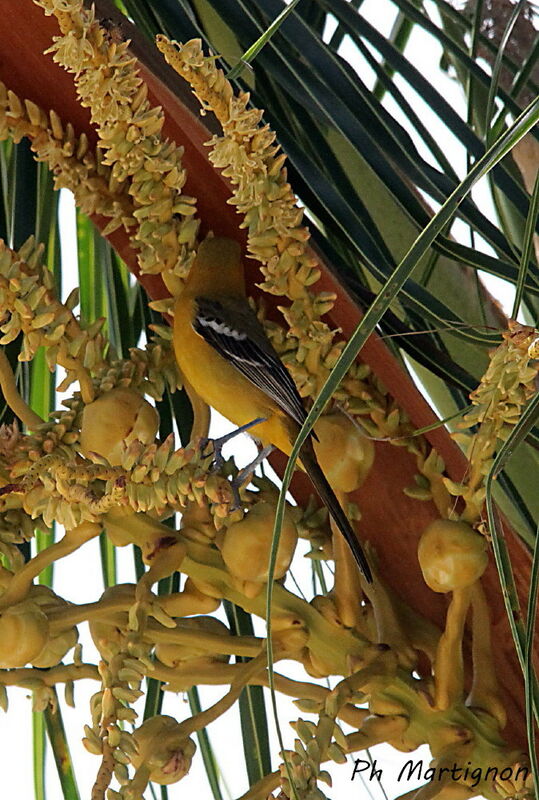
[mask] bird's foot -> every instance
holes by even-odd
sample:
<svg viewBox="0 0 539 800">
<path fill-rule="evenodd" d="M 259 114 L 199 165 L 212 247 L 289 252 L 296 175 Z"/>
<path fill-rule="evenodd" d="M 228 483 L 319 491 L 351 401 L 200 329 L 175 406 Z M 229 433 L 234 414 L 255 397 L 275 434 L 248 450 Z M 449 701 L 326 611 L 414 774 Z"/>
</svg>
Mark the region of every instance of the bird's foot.
<svg viewBox="0 0 539 800">
<path fill-rule="evenodd" d="M 221 451 L 221 449 L 218 445 L 218 441 L 205 436 L 204 438 L 200 439 L 199 448 L 201 458 L 204 459 L 213 454 L 213 459 L 209 469 L 211 473 L 217 471 L 223 466 L 224 460 Z M 207 452 L 206 451 L 211 445 L 211 449 Z"/>
<path fill-rule="evenodd" d="M 254 460 L 239 471 L 233 480 L 230 481 L 234 499 L 230 509 L 232 511 L 238 510 L 242 505 L 240 494 L 241 487 L 249 480 L 257 466 L 264 461 L 267 457 L 274 449 L 273 445 L 268 445 L 259 452 Z"/>
<path fill-rule="evenodd" d="M 239 434 L 244 432 L 256 425 L 265 421 L 265 418 L 258 418 L 237 428 L 225 435 L 216 439 L 206 438 L 200 440 L 200 453 L 203 458 L 210 456 L 213 452 L 213 460 L 210 470 L 214 472 L 222 468 L 224 462 L 224 458 L 222 454 L 222 450 L 225 444 Z M 205 452 L 210 445 L 213 451 Z"/>
</svg>

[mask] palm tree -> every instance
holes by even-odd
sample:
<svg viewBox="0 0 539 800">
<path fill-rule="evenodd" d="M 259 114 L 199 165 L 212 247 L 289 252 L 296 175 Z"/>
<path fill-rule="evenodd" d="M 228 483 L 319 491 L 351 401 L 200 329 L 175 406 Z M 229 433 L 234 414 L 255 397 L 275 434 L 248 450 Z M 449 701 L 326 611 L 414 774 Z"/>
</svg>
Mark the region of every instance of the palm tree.
<svg viewBox="0 0 539 800">
<path fill-rule="evenodd" d="M 403 784 L 407 797 L 533 797 L 537 695 L 533 641 L 536 596 L 537 438 L 535 423 L 537 254 L 537 43 L 532 6 L 524 0 L 454 5 L 388 0 L 375 24 L 367 3 L 342 0 L 255 0 L 99 0 L 92 11 L 78 0 L 6 0 L 0 64 L 1 200 L 0 300 L 2 307 L 0 379 L 5 405 L 0 449 L 1 497 L 0 686 L 33 690 L 34 795 L 47 796 L 43 753 L 50 744 L 64 797 L 176 797 L 198 745 L 213 797 L 224 793 L 218 763 L 225 742 L 210 743 L 207 726 L 239 706 L 249 800 L 280 790 L 290 797 L 321 797 L 327 764 L 384 742 L 405 753 L 428 743 L 434 761 L 420 791 Z M 283 503 L 294 462 L 275 452 L 270 463 L 285 481 L 281 493 L 267 474 L 253 478 L 235 510 L 228 478 L 237 473 L 231 461 L 213 470 L 198 441 L 208 435 L 208 409 L 178 374 L 171 345 L 173 304 L 199 244 L 209 232 L 239 241 L 247 255 L 247 289 L 268 336 L 297 383 L 321 438 L 319 459 L 367 546 L 375 577 L 373 587 L 362 582 L 300 472 L 290 484 L 297 506 Z M 93 539 L 99 541 L 103 583 L 84 604 L 58 583 L 52 566 Z M 89 710 L 78 700 L 86 747 L 95 757 L 95 776 L 76 780 L 57 687 L 65 686 L 68 700 L 78 685 L 98 687 Z M 298 701 L 294 751 L 284 725 L 274 746 L 262 686 Z M 72 279 L 61 241 L 66 225 L 58 200 L 61 187 L 75 196 L 78 293 L 61 294 Z M 302 590 L 291 582 L 290 561 L 298 534 L 309 543 L 308 577 Z M 510 321 L 482 282 L 486 273 L 515 289 Z M 89 621 L 96 658 L 72 650 L 84 621 Z M 274 518 L 282 542 L 267 577 Z M 134 556 L 133 585 L 123 581 L 126 545 Z M 189 715 L 168 700 L 179 690 L 188 694 Z M 443 95 L 450 84 L 462 95 L 462 112 Z M 427 48 L 428 73 L 417 68 L 416 47 Z M 201 688 L 221 685 L 214 703 Z M 296 661 L 304 671 L 287 671 L 285 659 Z M 58 411 L 57 382 L 68 404 Z M 481 177 L 483 194 L 470 193 Z"/>
</svg>

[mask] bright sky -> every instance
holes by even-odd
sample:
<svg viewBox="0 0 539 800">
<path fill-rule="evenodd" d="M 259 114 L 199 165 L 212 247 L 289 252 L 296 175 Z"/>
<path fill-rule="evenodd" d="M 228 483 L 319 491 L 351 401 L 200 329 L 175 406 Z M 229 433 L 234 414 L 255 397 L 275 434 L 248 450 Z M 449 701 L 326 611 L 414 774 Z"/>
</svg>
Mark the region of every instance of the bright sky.
<svg viewBox="0 0 539 800">
<path fill-rule="evenodd" d="M 23 689 L 9 689 L 10 707 L 9 716 L 0 717 L 0 750 L 3 754 L 2 771 L 2 788 L 6 795 L 15 792 L 19 800 L 30 800 L 33 796 L 31 764 L 28 759 L 32 750 L 30 706 Z M 372 756 L 383 771 L 382 789 L 376 780 L 362 781 L 359 776 L 352 780 L 353 761 L 342 766 L 330 765 L 334 788 L 327 791 L 331 797 L 384 798 L 384 790 L 390 799 L 421 785 L 425 781 L 398 779 L 402 765 L 410 758 L 423 761 L 423 770 L 428 767 L 429 755 L 426 747 L 411 755 L 399 753 L 385 745 L 372 749 Z M 101 580 L 98 545 L 95 541 L 55 565 L 54 587 L 59 594 L 75 603 L 94 602 Z M 225 796 L 237 797 L 248 789 L 244 771 L 238 710 L 234 708 L 210 726 L 209 732 L 224 779 Z M 82 681 L 75 686 L 76 710 L 61 705 L 82 798 L 87 800 L 100 760 L 87 753 L 81 743 L 82 725 L 89 720 L 89 698 L 99 687 L 90 681 Z M 465 116 L 464 103 L 460 87 L 437 68 L 441 49 L 418 28 L 414 28 L 406 53 L 425 74 L 436 77 L 437 88 Z M 424 102 L 412 95 L 420 114 L 451 157 L 459 175 L 465 175 L 465 155 L 455 141 L 449 136 Z M 64 192 L 62 202 L 62 256 L 64 267 L 76 283 L 76 242 L 74 236 L 72 201 Z M 168 788 L 171 800 L 187 796 L 211 798 L 201 759 L 195 758 L 190 774 L 182 782 Z M 382 32 L 389 34 L 396 8 L 387 0 L 364 0 L 362 11 Z M 299 712 L 289 701 L 278 696 L 280 723 L 287 747 L 292 747 L 294 734 L 286 721 L 298 718 Z M 166 693 L 163 711 L 182 719 L 190 714 L 185 697 Z M 134 582 L 131 549 L 118 552 L 119 582 Z M 61 792 L 55 766 L 49 756 L 47 764 L 48 797 L 60 800 Z M 234 440 L 227 447 L 236 454 L 240 463 L 248 462 L 254 446 L 244 436 L 244 441 Z M 293 572 L 308 596 L 311 592 L 310 574 L 297 556 Z M 81 627 L 84 661 L 96 662 L 97 656 L 85 625 Z M 206 707 L 223 695 L 224 688 L 201 687 L 202 707 Z M 501 292 L 499 282 L 487 275 L 486 282 L 509 308 L 512 297 L 505 286 Z M 476 199 L 488 215 L 491 205 L 484 183 L 475 190 Z M 291 677 L 306 679 L 303 670 L 294 662 L 278 668 Z M 229 432 L 230 424 L 225 420 L 214 419 L 213 433 Z M 453 233 L 468 236 L 462 223 L 456 223 Z M 257 634 L 264 636 L 264 624 L 259 620 Z M 279 749 L 273 732 L 272 752 L 277 753 Z M 433 18 L 437 19 L 434 4 L 428 3 Z M 345 56 L 350 49 L 345 41 L 342 49 Z M 65 285 L 63 289 L 66 296 L 72 287 Z M 402 81 L 400 89 L 411 94 Z M 273 723 L 267 702 L 268 714 L 272 730 Z M 389 100 L 388 107 L 400 116 Z"/>
</svg>

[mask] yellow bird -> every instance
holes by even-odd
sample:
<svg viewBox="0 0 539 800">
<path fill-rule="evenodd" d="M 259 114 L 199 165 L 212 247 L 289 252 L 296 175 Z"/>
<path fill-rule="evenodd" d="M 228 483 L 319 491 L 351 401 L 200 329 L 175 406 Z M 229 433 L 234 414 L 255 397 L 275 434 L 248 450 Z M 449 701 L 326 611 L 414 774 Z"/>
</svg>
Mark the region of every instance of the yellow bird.
<svg viewBox="0 0 539 800">
<path fill-rule="evenodd" d="M 254 427 L 254 437 L 265 446 L 272 445 L 289 455 L 306 416 L 302 400 L 292 379 L 267 338 L 261 324 L 247 302 L 240 246 L 233 240 L 215 237 L 205 240 L 200 246 L 182 293 L 176 303 L 174 311 L 174 350 L 180 369 L 195 391 L 205 402 L 239 427 L 261 419 Z M 371 571 L 358 539 L 317 461 L 310 437 L 301 448 L 302 465 L 350 548 L 359 567 L 368 582 L 372 582 Z"/>
</svg>

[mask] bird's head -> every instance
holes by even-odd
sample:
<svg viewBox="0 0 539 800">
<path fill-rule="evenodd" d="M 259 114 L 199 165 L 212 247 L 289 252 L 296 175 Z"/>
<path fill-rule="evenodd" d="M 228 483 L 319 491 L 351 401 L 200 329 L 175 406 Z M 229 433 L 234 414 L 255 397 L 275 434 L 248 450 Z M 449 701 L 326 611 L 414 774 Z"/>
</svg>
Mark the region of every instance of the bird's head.
<svg viewBox="0 0 539 800">
<path fill-rule="evenodd" d="M 240 244 L 234 240 L 223 237 L 206 238 L 199 246 L 194 262 L 186 282 L 186 289 L 194 293 L 199 293 L 209 296 L 219 296 L 224 294 L 245 295 L 244 271 Z"/>
</svg>

